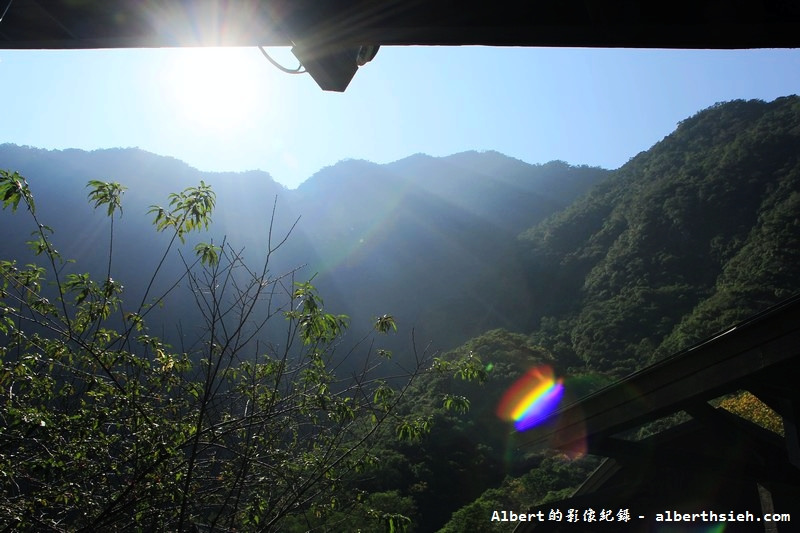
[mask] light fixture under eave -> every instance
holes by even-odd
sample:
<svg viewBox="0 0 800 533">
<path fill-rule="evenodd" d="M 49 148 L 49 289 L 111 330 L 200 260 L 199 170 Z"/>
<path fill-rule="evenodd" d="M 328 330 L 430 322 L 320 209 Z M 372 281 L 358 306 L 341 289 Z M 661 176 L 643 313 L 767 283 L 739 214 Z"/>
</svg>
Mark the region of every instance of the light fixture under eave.
<svg viewBox="0 0 800 533">
<path fill-rule="evenodd" d="M 369 45 L 352 48 L 336 48 L 331 46 L 321 49 L 308 48 L 298 44 L 293 47 L 291 51 L 319 86 L 326 91 L 344 92 L 360 66 L 362 66 L 374 58 L 380 45 Z"/>
</svg>

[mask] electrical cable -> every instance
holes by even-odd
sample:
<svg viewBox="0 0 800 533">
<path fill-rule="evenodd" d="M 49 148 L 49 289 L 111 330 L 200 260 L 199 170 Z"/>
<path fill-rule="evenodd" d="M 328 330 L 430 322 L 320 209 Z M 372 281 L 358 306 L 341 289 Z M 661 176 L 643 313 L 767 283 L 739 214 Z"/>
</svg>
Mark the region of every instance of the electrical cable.
<svg viewBox="0 0 800 533">
<path fill-rule="evenodd" d="M 286 73 L 291 74 L 302 74 L 307 72 L 303 67 L 302 63 L 295 69 L 289 69 L 277 63 L 274 59 L 270 57 L 262 46 L 257 46 L 266 59 L 274 66 L 280 70 Z"/>
<path fill-rule="evenodd" d="M 7 13 L 13 2 L 13 0 L 9 0 L 9 1 L 5 9 L 0 17 L 0 22 L 2 22 L 4 18 Z"/>
</svg>

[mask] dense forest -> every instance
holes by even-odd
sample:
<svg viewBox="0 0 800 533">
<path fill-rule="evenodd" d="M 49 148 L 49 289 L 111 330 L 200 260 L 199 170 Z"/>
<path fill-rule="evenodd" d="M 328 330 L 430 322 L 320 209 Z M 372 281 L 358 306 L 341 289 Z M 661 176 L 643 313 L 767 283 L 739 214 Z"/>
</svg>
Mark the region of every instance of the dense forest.
<svg viewBox="0 0 800 533">
<path fill-rule="evenodd" d="M 757 101 L 721 103 L 682 122 L 674 133 L 615 172 L 613 176 L 569 208 L 521 234 L 520 243 L 529 258 L 533 297 L 540 301 L 535 318 L 540 323 L 535 338 L 564 358 L 574 358 L 595 369 L 629 371 L 675 352 L 795 293 L 800 272 L 798 230 L 800 164 L 798 160 L 798 98 L 789 96 L 767 104 Z"/>
<path fill-rule="evenodd" d="M 565 379 L 565 403 L 583 396 L 728 327 L 800 291 L 800 98 L 792 96 L 775 100 L 722 102 L 681 122 L 672 134 L 614 171 L 556 162 L 535 166 L 492 152 L 471 152 L 440 158 L 418 155 L 387 165 L 348 160 L 322 170 L 293 192 L 280 188 L 264 173 L 202 174 L 179 162 L 136 150 L 52 151 L 0 145 L 0 168 L 5 170 L 3 241 L 4 364 L 0 384 L 9 433 L 0 440 L 5 495 L 0 507 L 0 525 L 60 530 L 99 525 L 131 530 L 151 524 L 264 530 L 461 531 L 510 529 L 488 519 L 493 509 L 519 509 L 568 495 L 598 464 L 597 458 L 515 451 L 513 428 L 494 414 L 503 392 L 530 367 L 547 364 Z M 75 482 L 75 466 L 51 460 L 34 443 L 48 431 L 76 453 L 97 425 L 107 428 L 97 444 L 121 462 L 113 473 L 86 472 Z M 49 286 L 21 266 L 33 262 L 52 268 L 68 292 Z M 111 412 L 144 426 L 141 446 L 127 442 L 140 433 L 108 424 Z M 23 216 L 29 197 L 13 186 L 24 176 L 32 192 L 39 229 Z M 176 500 L 147 511 L 141 506 L 160 495 L 153 479 L 174 491 Z M 159 431 L 146 424 L 164 409 L 171 442 L 159 442 Z M 227 282 L 237 290 L 229 308 L 209 296 Z M 167 260 L 152 252 L 186 240 L 186 251 Z M 71 367 L 58 358 L 66 350 L 87 356 L 85 367 Z M 62 488 L 76 484 L 65 501 L 42 487 L 45 478 Z M 146 305 L 117 319 L 123 296 Z M 12 287 L 36 285 L 37 300 L 13 295 Z M 98 489 L 100 479 L 127 483 L 130 489 Z M 28 453 L 34 466 L 21 472 L 12 459 Z M 225 330 L 208 337 L 190 332 L 198 325 Z M 34 380 L 53 365 L 62 369 L 47 383 Z M 256 431 L 250 405 L 268 412 Z M 146 336 L 130 334 L 146 313 Z M 309 482 L 300 490 L 279 468 Z M 173 391 L 138 407 L 160 387 Z M 25 404 L 24 391 L 50 400 Z M 268 261 L 260 272 L 250 261 L 266 254 Z M 109 180 L 129 187 L 121 190 L 89 180 Z M 142 294 L 166 294 L 150 307 Z M 114 278 L 124 281 L 125 291 L 109 281 L 113 256 Z M 254 327 L 256 314 L 279 318 Z M 51 305 L 62 300 L 76 303 L 75 311 Z M 192 388 L 190 376 L 204 376 L 206 385 Z M 208 371 L 230 349 L 229 363 Z M 35 316 L 36 329 L 24 329 L 24 318 Z M 206 372 L 197 374 L 192 345 Z M 104 377 L 85 380 L 89 367 Z M 128 403 L 110 400 L 122 390 Z M 194 234 L 211 221 L 206 237 Z M 113 345 L 117 359 L 103 359 Z M 278 407 L 293 416 L 275 417 Z M 176 391 L 192 392 L 178 402 Z M 56 259 L 77 258 L 77 266 Z"/>
</svg>

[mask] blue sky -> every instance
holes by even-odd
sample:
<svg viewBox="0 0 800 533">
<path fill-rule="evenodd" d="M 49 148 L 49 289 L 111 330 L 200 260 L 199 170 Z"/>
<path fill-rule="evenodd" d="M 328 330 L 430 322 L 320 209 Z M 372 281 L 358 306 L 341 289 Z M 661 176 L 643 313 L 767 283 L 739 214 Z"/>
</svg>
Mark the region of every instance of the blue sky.
<svg viewBox="0 0 800 533">
<path fill-rule="evenodd" d="M 205 171 L 262 169 L 291 189 L 320 169 L 348 157 L 385 163 L 421 152 L 439 157 L 466 150 L 495 150 L 534 164 L 557 159 L 615 169 L 671 132 L 679 121 L 717 102 L 740 98 L 770 99 L 800 92 L 800 50 L 689 51 L 458 47 L 383 47 L 373 61 L 360 69 L 344 94 L 322 92 L 308 75 L 288 75 L 272 67 L 256 48 L 47 51 L 0 51 L 0 141 L 51 149 L 134 147 L 177 158 Z M 297 64 L 287 48 L 270 49 L 274 57 L 291 68 Z"/>
</svg>

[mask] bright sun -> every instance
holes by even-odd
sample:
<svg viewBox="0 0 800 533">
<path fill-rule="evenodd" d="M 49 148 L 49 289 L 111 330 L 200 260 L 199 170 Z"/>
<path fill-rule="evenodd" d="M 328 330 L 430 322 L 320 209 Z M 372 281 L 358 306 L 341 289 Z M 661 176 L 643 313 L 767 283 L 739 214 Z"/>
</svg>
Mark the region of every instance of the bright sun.
<svg viewBox="0 0 800 533">
<path fill-rule="evenodd" d="M 197 126 L 218 131 L 224 131 L 236 128 L 244 124 L 257 102 L 257 78 L 254 74 L 254 65 L 247 54 L 251 50 L 236 48 L 194 48 L 181 50 L 174 58 L 165 74 L 166 81 L 176 106 L 176 110 Z"/>
</svg>

